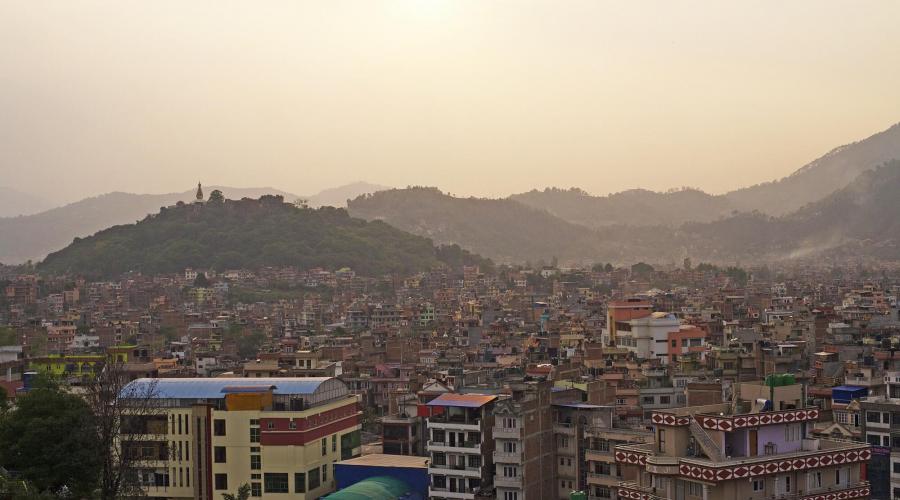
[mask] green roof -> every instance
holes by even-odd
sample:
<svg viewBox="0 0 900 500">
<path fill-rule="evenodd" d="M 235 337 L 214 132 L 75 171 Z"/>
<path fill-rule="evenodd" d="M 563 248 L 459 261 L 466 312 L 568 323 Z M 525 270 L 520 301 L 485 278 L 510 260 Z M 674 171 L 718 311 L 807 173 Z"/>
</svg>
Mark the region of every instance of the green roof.
<svg viewBox="0 0 900 500">
<path fill-rule="evenodd" d="M 326 496 L 325 499 L 330 500 L 393 500 L 413 490 L 404 482 L 394 478 L 385 476 L 376 476 L 365 479 L 339 491 Z"/>
</svg>

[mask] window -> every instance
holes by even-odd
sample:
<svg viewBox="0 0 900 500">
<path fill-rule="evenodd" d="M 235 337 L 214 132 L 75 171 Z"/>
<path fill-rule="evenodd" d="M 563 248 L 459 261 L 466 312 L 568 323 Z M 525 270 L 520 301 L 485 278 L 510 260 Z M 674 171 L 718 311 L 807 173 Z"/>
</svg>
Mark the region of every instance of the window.
<svg viewBox="0 0 900 500">
<path fill-rule="evenodd" d="M 259 426 L 259 420 L 257 419 L 251 419 L 250 421 L 250 425 L 253 426 Z"/>
<path fill-rule="evenodd" d="M 437 488 L 446 488 L 446 476 L 440 475 L 435 475 L 432 479 L 434 487 Z"/>
<path fill-rule="evenodd" d="M 568 438 L 564 436 L 563 436 L 561 437 L 560 438 L 560 447 L 563 448 L 568 448 Z"/>
<path fill-rule="evenodd" d="M 659 429 L 658 432 L 658 451 L 660 452 L 664 452 L 665 450 L 665 430 L 663 429 Z"/>
<path fill-rule="evenodd" d="M 180 414 L 178 414 L 178 434 L 182 434 L 182 415 Z"/>
<path fill-rule="evenodd" d="M 660 404 L 670 404 L 670 396 L 660 396 Z"/>
<path fill-rule="evenodd" d="M 264 473 L 264 488 L 266 493 L 289 493 L 288 480 L 288 473 Z"/>
<path fill-rule="evenodd" d="M 271 420 L 267 421 L 267 429 L 270 430 L 274 430 L 275 428 L 275 422 Z"/>
<path fill-rule="evenodd" d="M 310 491 L 314 490 L 320 486 L 319 472 L 319 468 L 315 468 L 308 471 L 308 490 Z"/>
<path fill-rule="evenodd" d="M 327 438 L 322 438 L 321 441 L 321 453 L 323 456 L 326 455 L 327 451 Z"/>
<path fill-rule="evenodd" d="M 226 463 L 226 448 L 223 446 L 214 446 L 214 463 Z"/>
<path fill-rule="evenodd" d="M 892 465 L 893 469 L 893 473 L 898 474 L 900 474 L 900 462 L 893 462 Z"/>
<path fill-rule="evenodd" d="M 504 493 L 503 500 L 518 500 L 518 496 L 517 492 L 513 491 L 505 491 Z"/>
<path fill-rule="evenodd" d="M 216 490 L 224 490 L 228 489 L 227 480 L 227 474 L 218 473 L 214 475 L 214 482 Z"/>
<path fill-rule="evenodd" d="M 504 466 L 503 469 L 503 476 L 506 477 L 517 477 L 518 475 L 518 471 L 517 467 L 511 466 Z"/>
<path fill-rule="evenodd" d="M 447 465 L 446 456 L 444 453 L 434 453 L 433 456 L 432 463 L 435 465 Z"/>
<path fill-rule="evenodd" d="M 260 453 L 260 447 L 251 447 L 250 450 L 251 453 Z"/>
<path fill-rule="evenodd" d="M 785 425 L 785 442 L 795 442 L 800 440 L 801 434 L 801 424 L 797 423 Z"/>
<path fill-rule="evenodd" d="M 687 482 L 688 488 L 688 496 L 696 496 L 698 497 L 703 496 L 703 485 L 699 483 L 693 482 Z"/>
<path fill-rule="evenodd" d="M 473 468 L 480 468 L 482 464 L 481 463 L 481 456 L 479 455 L 468 455 L 468 467 Z"/>
<path fill-rule="evenodd" d="M 289 429 L 291 430 L 295 430 L 297 429 L 297 425 L 295 421 L 293 420 L 292 419 L 289 423 Z"/>
<path fill-rule="evenodd" d="M 226 423 L 224 419 L 214 419 L 214 436 L 226 436 Z"/>
<path fill-rule="evenodd" d="M 251 455 L 250 458 L 250 466 L 251 470 L 261 470 L 261 459 L 260 455 Z"/>
<path fill-rule="evenodd" d="M 260 428 L 256 427 L 251 427 L 250 430 L 250 442 L 253 443 L 259 443 L 260 441 Z"/>
<path fill-rule="evenodd" d="M 866 411 L 866 421 L 870 423 L 880 423 L 880 414 L 881 413 L 877 412 Z"/>
<path fill-rule="evenodd" d="M 815 489 L 822 488 L 822 475 L 821 471 L 814 471 L 807 474 L 808 481 L 807 488 L 811 490 L 811 489 Z"/>
<path fill-rule="evenodd" d="M 604 486 L 598 486 L 595 490 L 595 496 L 599 498 L 611 498 L 611 491 L 608 487 Z"/>
<path fill-rule="evenodd" d="M 262 479 L 262 475 L 258 473 L 252 473 L 251 475 L 251 479 L 254 480 L 260 480 Z"/>
<path fill-rule="evenodd" d="M 328 465 L 322 465 L 321 468 L 322 483 L 327 483 L 328 479 L 328 468 L 327 470 Z"/>
<path fill-rule="evenodd" d="M 332 447 L 331 451 L 334 452 L 338 451 L 337 450 L 337 435 L 335 434 L 336 435 L 332 435 L 332 438 L 331 443 Z"/>
<path fill-rule="evenodd" d="M 252 482 L 251 485 L 251 497 L 260 497 L 262 496 L 262 492 L 261 483 L 257 482 Z"/>
<path fill-rule="evenodd" d="M 302 493 L 306 492 L 306 473 L 295 473 L 295 493 Z"/>
<path fill-rule="evenodd" d="M 516 453 L 517 451 L 517 443 L 513 441 L 507 441 L 503 443 L 503 451 L 506 453 Z"/>
<path fill-rule="evenodd" d="M 883 412 L 882 415 L 882 423 L 890 423 L 890 413 L 888 412 Z"/>
<path fill-rule="evenodd" d="M 879 435 L 869 434 L 866 439 L 868 443 L 874 446 L 880 446 L 881 442 L 881 436 Z"/>
<path fill-rule="evenodd" d="M 763 479 L 754 479 L 752 482 L 752 489 L 755 493 L 756 492 L 764 491 L 765 485 L 765 480 Z"/>
<path fill-rule="evenodd" d="M 516 429 L 517 427 L 517 419 L 515 418 L 506 417 L 502 419 L 502 427 L 506 429 Z"/>
</svg>

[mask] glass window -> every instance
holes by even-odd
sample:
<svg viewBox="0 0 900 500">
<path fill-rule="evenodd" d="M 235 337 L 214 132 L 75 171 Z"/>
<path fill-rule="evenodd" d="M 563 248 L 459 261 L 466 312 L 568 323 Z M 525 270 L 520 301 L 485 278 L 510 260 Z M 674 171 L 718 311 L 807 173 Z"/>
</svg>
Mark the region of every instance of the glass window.
<svg viewBox="0 0 900 500">
<path fill-rule="evenodd" d="M 319 469 L 315 468 L 308 471 L 308 488 L 310 491 L 314 490 L 320 486 L 320 482 Z"/>
<path fill-rule="evenodd" d="M 224 419 L 214 419 L 214 436 L 226 436 L 226 423 Z"/>
<path fill-rule="evenodd" d="M 295 493 L 302 493 L 306 492 L 306 473 L 295 473 Z"/>
<path fill-rule="evenodd" d="M 218 473 L 214 475 L 214 484 L 216 490 L 224 490 L 228 489 L 227 478 L 227 474 Z"/>
<path fill-rule="evenodd" d="M 252 482 L 251 485 L 251 496 L 254 497 L 260 497 L 262 496 L 262 492 L 261 483 L 257 482 Z"/>
<path fill-rule="evenodd" d="M 264 473 L 264 487 L 266 493 L 289 493 L 288 478 L 288 473 Z"/>
<path fill-rule="evenodd" d="M 214 463 L 226 463 L 226 448 L 223 446 L 214 446 Z"/>
<path fill-rule="evenodd" d="M 250 460 L 250 468 L 253 470 L 261 470 L 261 456 L 259 455 L 251 455 Z"/>
<path fill-rule="evenodd" d="M 253 443 L 259 443 L 260 441 L 260 428 L 256 427 L 251 427 L 250 430 L 250 442 Z"/>
</svg>

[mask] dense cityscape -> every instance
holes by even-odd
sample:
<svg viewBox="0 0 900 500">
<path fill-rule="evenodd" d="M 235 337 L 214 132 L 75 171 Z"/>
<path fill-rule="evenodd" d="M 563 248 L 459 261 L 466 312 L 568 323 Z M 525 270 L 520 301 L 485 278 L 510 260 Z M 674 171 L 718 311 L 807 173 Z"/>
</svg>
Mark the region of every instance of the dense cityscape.
<svg viewBox="0 0 900 500">
<path fill-rule="evenodd" d="M 218 499 L 223 493 L 276 498 L 586 498 L 590 499 L 725 498 L 863 498 L 900 492 L 900 441 L 893 435 L 900 418 L 900 329 L 897 299 L 900 275 L 894 266 L 723 268 L 687 259 L 678 265 L 658 266 L 642 263 L 621 267 L 605 263 L 575 268 L 545 262 L 532 266 L 439 266 L 413 274 L 360 275 L 350 268 L 185 269 L 177 274 L 128 273 L 99 282 L 72 275 L 37 274 L 28 265 L 2 267 L 0 366 L 6 406 L 2 436 L 26 441 L 1 451 L 6 491 L 74 492 L 86 473 L 105 478 L 112 473 L 76 470 L 74 477 L 42 476 L 38 450 L 26 449 L 29 428 L 48 416 L 28 414 L 28 398 L 96 394 L 98 385 L 118 390 L 121 405 L 116 439 L 99 445 L 115 447 L 121 481 L 107 496 Z M 43 436 L 69 446 L 74 429 L 57 429 L 59 437 Z"/>
<path fill-rule="evenodd" d="M 0 500 L 900 500 L 900 0 L 685 1 L 557 0 L 98 0 L 0 1 Z"/>
</svg>

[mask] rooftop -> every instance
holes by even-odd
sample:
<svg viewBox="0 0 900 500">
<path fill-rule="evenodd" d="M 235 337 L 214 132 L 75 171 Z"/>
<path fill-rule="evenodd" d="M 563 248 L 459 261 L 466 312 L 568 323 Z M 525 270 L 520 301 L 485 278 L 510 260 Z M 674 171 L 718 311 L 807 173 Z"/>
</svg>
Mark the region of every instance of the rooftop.
<svg viewBox="0 0 900 500">
<path fill-rule="evenodd" d="M 365 466 L 386 467 L 413 468 L 427 468 L 428 457 L 424 457 L 400 455 L 380 454 L 370 454 L 338 462 L 338 465 Z"/>
<path fill-rule="evenodd" d="M 341 382 L 331 377 L 266 378 L 248 378 L 229 377 L 225 378 L 161 378 L 157 379 L 143 378 L 132 381 L 122 391 L 120 395 L 125 398 L 127 394 L 150 394 L 153 398 L 162 399 L 223 399 L 229 393 L 238 392 L 267 391 L 271 389 L 275 395 L 313 394 L 325 383 L 332 380 L 340 384 Z"/>
<path fill-rule="evenodd" d="M 450 407 L 479 408 L 497 399 L 496 395 L 444 393 L 427 403 L 427 406 Z"/>
</svg>

